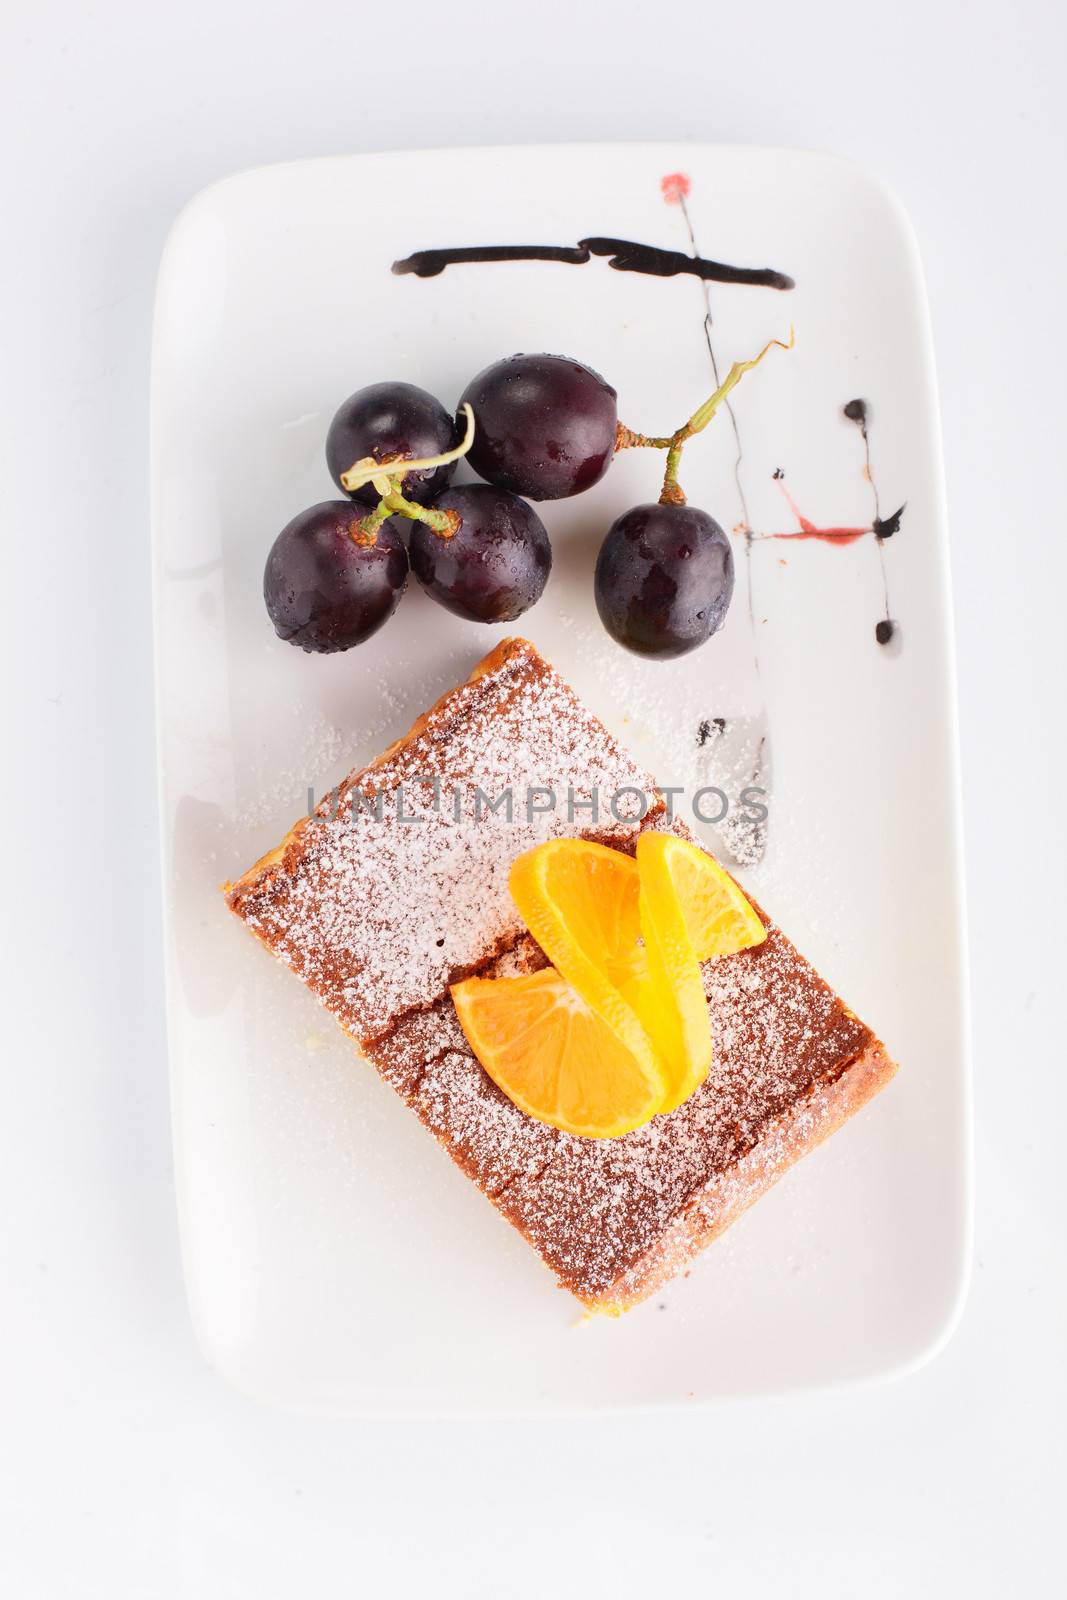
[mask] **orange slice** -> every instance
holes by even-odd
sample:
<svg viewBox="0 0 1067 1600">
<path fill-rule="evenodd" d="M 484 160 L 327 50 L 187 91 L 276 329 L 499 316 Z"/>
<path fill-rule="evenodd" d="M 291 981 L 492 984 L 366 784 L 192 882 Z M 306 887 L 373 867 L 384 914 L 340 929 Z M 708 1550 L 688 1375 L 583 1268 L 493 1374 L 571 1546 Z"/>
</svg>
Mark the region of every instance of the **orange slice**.
<svg viewBox="0 0 1067 1600">
<path fill-rule="evenodd" d="M 710 1024 L 699 962 L 761 944 L 767 935 L 763 923 L 734 881 L 704 849 L 675 835 L 649 831 L 638 839 L 636 853 L 640 885 L 640 920 L 647 957 L 648 977 L 639 981 L 629 997 L 657 1051 L 669 1081 L 662 1111 L 670 1111 L 685 1101 L 706 1077 L 713 1057 Z"/>
<path fill-rule="evenodd" d="M 671 882 L 681 904 L 687 928 L 698 960 L 733 954 L 763 942 L 767 932 L 760 918 L 736 883 L 711 855 L 690 841 L 668 834 L 646 834 L 638 846 L 638 862 L 643 852 L 658 851 L 665 859 Z M 646 839 L 660 841 L 656 844 L 645 844 Z"/>
<path fill-rule="evenodd" d="M 510 871 L 509 888 L 527 927 L 553 965 L 652 1078 L 659 1072 L 650 1040 L 628 996 L 642 972 L 643 954 L 637 940 L 640 931 L 638 871 L 633 860 L 620 852 L 579 838 L 548 841 L 517 858 Z"/>
<path fill-rule="evenodd" d="M 501 1090 L 529 1116 L 569 1133 L 591 1138 L 614 1138 L 644 1124 L 659 1110 L 664 1087 L 657 1071 L 649 1072 L 626 1048 L 619 1037 L 552 967 L 528 976 L 498 979 L 470 979 L 453 986 L 451 992 L 460 1022 L 477 1059 Z"/>
<path fill-rule="evenodd" d="M 640 885 L 639 912 L 649 974 L 636 993 L 636 1009 L 652 1041 L 667 1081 L 662 1111 L 671 1111 L 688 1098 L 706 1077 L 712 1061 L 711 1027 L 698 958 L 683 905 L 672 877 L 672 836 L 649 831 L 637 841 L 637 861 Z"/>
<path fill-rule="evenodd" d="M 510 890 L 529 929 L 558 971 L 651 1078 L 658 1075 L 664 1088 L 660 1111 L 671 1111 L 689 1097 L 707 1075 L 712 1057 L 710 1026 L 699 961 L 760 943 L 766 936 L 761 920 L 730 877 L 704 849 L 674 835 L 650 831 L 639 838 L 635 859 L 589 840 L 563 839 L 546 842 L 518 858 L 511 869 Z"/>
</svg>

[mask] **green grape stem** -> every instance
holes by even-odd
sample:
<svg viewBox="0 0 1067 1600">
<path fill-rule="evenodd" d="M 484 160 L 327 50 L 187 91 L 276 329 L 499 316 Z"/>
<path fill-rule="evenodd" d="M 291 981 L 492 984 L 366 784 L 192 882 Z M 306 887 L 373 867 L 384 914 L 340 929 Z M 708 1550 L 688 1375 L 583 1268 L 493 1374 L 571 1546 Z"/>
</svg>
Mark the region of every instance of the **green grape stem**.
<svg viewBox="0 0 1067 1600">
<path fill-rule="evenodd" d="M 441 539 L 451 539 L 458 531 L 461 524 L 460 514 L 453 510 L 438 510 L 420 505 L 407 499 L 397 490 L 391 490 L 380 498 L 378 506 L 364 517 L 355 520 L 351 526 L 351 537 L 360 545 L 372 545 L 376 542 L 378 531 L 385 520 L 392 515 L 398 515 L 409 520 L 425 522 Z"/>
<path fill-rule="evenodd" d="M 451 539 L 459 529 L 461 519 L 458 512 L 437 510 L 417 504 L 404 496 L 394 479 L 401 480 L 413 471 L 431 470 L 458 460 L 470 450 L 475 434 L 474 412 L 468 403 L 463 404 L 466 426 L 464 439 L 452 449 L 431 457 L 413 459 L 400 457 L 386 462 L 378 462 L 372 457 L 363 458 L 341 475 L 340 483 L 349 493 L 371 483 L 380 497 L 377 507 L 365 516 L 354 520 L 350 527 L 351 537 L 360 545 L 373 545 L 382 524 L 390 515 L 399 515 L 409 520 L 425 522 L 442 539 Z"/>
<path fill-rule="evenodd" d="M 661 504 L 685 505 L 686 500 L 678 478 L 684 444 L 706 427 L 723 401 L 746 373 L 758 365 L 773 346 L 789 351 L 795 345 L 795 333 L 791 327 L 788 343 L 778 339 L 771 339 L 753 359 L 733 364 L 722 384 L 675 433 L 669 436 L 647 436 L 631 430 L 620 423 L 616 434 L 616 450 L 631 448 L 652 448 L 666 451 L 665 473 L 660 499 Z"/>
</svg>

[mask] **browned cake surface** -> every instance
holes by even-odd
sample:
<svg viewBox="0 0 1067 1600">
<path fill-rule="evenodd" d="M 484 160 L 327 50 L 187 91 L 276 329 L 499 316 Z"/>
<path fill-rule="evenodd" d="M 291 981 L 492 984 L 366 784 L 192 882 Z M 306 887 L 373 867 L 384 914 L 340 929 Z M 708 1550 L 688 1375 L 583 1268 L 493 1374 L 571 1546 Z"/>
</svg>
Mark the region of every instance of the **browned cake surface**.
<svg viewBox="0 0 1067 1600">
<path fill-rule="evenodd" d="M 892 1073 L 891 1065 L 865 1025 L 854 1018 L 779 930 L 771 926 L 763 946 L 704 965 L 715 1045 L 714 1066 L 702 1087 L 676 1111 L 616 1140 L 590 1140 L 563 1133 L 531 1119 L 498 1090 L 472 1056 L 447 996 L 369 1050 L 370 1059 L 461 1166 L 539 1251 L 566 1287 L 587 1303 L 615 1307 L 642 1297 L 684 1263 L 795 1159 L 866 1099 Z M 673 1238 L 671 1230 L 685 1217 L 689 1223 Z M 528 965 L 544 964 L 539 952 Z"/>
<path fill-rule="evenodd" d="M 596 786 L 605 797 L 627 784 L 652 793 L 652 784 L 528 643 L 508 640 L 377 763 L 343 782 L 337 820 L 304 823 L 228 891 L 232 909 L 303 978 L 361 1044 L 378 1070 L 469 1175 L 539 1251 L 564 1285 L 589 1305 L 615 1309 L 637 1301 L 680 1268 L 791 1164 L 861 1105 L 895 1070 L 880 1045 L 773 924 L 764 945 L 704 966 L 716 1055 L 708 1080 L 681 1108 L 620 1139 L 588 1141 L 530 1119 L 493 1085 L 466 1044 L 446 986 L 467 973 L 531 970 L 545 959 L 522 929 L 507 891 L 507 869 L 516 855 L 550 833 L 583 833 L 630 849 L 642 823 L 636 819 L 591 827 L 560 813 L 526 822 L 519 801 L 530 783 L 585 797 Z M 473 799 L 435 812 L 430 777 L 448 784 L 468 779 L 495 796 L 510 784 L 516 795 L 515 821 L 474 815 Z M 425 778 L 420 823 L 401 823 L 389 800 L 399 783 L 414 787 Z M 357 794 L 384 797 L 380 820 L 353 802 Z"/>
</svg>

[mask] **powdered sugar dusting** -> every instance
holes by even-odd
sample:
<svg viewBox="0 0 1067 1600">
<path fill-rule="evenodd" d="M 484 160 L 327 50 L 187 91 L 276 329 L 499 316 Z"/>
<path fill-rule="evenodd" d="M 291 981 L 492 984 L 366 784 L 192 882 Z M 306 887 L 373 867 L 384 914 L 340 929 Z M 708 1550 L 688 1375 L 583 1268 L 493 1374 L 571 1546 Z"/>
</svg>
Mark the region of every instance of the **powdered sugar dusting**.
<svg viewBox="0 0 1067 1600">
<path fill-rule="evenodd" d="M 355 1036 L 365 1041 L 382 1033 L 410 1008 L 428 1005 L 458 977 L 476 969 L 518 937 L 522 927 L 507 888 L 508 867 L 518 854 L 546 838 L 569 833 L 619 840 L 636 832 L 642 807 L 637 794 L 621 796 L 618 822 L 607 809 L 610 796 L 629 787 L 651 794 L 654 784 L 529 646 L 513 647 L 498 668 L 455 691 L 420 730 L 383 761 L 346 780 L 336 801 L 329 796 L 277 863 L 231 894 L 232 907 L 303 978 Z M 606 811 L 595 818 L 583 805 L 596 789 Z M 505 807 L 489 809 L 508 790 L 512 795 L 510 821 Z M 556 797 L 555 809 L 538 811 L 550 792 Z"/>
<path fill-rule="evenodd" d="M 396 1087 L 402 1079 L 411 1108 L 542 1255 L 564 1285 L 585 1300 L 604 1297 L 652 1251 L 710 1184 L 720 1184 L 723 1204 L 732 1198 L 731 1176 L 744 1161 L 759 1162 L 758 1150 L 784 1119 L 801 1148 L 807 1122 L 818 1115 L 815 1102 L 871 1041 L 869 1030 L 852 1016 L 783 935 L 772 927 L 763 946 L 704 965 L 704 975 L 715 1045 L 714 1063 L 705 1084 L 680 1108 L 619 1139 L 594 1140 L 568 1135 L 531 1119 L 495 1088 L 469 1051 L 448 998 L 407 1021 L 370 1050 L 371 1060 Z M 778 1162 L 777 1147 L 767 1146 L 766 1161 Z"/>
</svg>

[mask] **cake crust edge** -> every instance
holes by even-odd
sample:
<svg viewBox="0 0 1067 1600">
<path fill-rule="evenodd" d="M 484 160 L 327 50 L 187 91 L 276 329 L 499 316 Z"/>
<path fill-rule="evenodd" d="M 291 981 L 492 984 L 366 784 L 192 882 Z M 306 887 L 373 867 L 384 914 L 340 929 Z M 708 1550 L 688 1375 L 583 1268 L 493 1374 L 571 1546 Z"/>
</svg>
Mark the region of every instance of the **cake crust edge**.
<svg viewBox="0 0 1067 1600">
<path fill-rule="evenodd" d="M 701 1253 L 798 1162 L 837 1131 L 891 1081 L 899 1067 L 879 1040 L 874 1037 L 833 1081 L 823 1082 L 766 1127 L 757 1144 L 734 1164 L 696 1191 L 680 1214 L 643 1256 L 596 1297 L 576 1296 L 589 1312 L 617 1316 L 641 1302 L 684 1272 Z"/>
</svg>

